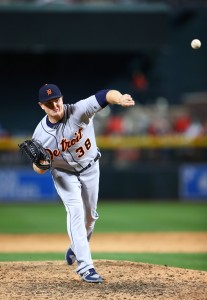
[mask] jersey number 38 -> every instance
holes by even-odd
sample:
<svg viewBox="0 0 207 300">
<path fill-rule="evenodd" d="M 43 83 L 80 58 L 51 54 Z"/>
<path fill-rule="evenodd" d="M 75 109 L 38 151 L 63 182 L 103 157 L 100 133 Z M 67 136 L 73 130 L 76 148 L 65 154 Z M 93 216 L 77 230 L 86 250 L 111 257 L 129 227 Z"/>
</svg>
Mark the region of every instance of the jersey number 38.
<svg viewBox="0 0 207 300">
<path fill-rule="evenodd" d="M 85 153 L 85 152 L 91 148 L 91 142 L 89 138 L 87 139 L 86 140 L 84 144 L 84 146 L 82 146 L 76 149 L 76 153 L 78 153 L 78 158 L 82 157 Z"/>
</svg>

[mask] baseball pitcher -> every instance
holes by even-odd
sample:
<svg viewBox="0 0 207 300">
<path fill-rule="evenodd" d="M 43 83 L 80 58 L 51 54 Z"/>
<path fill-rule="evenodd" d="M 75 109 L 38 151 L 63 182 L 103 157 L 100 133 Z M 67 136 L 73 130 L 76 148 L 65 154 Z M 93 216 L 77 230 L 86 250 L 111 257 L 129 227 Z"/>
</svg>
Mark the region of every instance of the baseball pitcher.
<svg viewBox="0 0 207 300">
<path fill-rule="evenodd" d="M 77 266 L 76 271 L 84 281 L 89 282 L 99 283 L 104 280 L 96 271 L 94 267 L 91 255 L 89 242 L 93 232 L 95 223 L 98 218 L 97 207 L 99 187 L 99 161 L 101 154 L 97 147 L 94 129 L 93 120 L 94 115 L 109 104 L 116 104 L 125 107 L 136 105 L 131 96 L 127 94 L 123 94 L 116 90 L 102 90 L 87 98 L 79 101 L 74 104 L 63 104 L 63 96 L 59 88 L 53 84 L 45 84 L 39 90 L 39 95 L 38 104 L 45 114 L 33 133 L 32 140 L 28 140 L 19 145 L 23 152 L 27 154 L 32 161 L 34 170 L 37 174 L 42 174 L 49 170 L 52 176 L 54 184 L 58 194 L 62 200 L 67 213 L 67 230 L 70 240 L 70 246 L 66 252 L 65 257 L 66 262 L 69 266 L 76 262 Z"/>
</svg>

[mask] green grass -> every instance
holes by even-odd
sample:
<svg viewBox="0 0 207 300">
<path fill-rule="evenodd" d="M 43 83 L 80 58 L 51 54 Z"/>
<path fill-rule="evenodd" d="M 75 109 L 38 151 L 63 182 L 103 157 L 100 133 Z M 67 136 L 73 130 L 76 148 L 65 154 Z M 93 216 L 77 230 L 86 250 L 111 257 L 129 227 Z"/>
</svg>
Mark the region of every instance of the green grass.
<svg viewBox="0 0 207 300">
<path fill-rule="evenodd" d="M 154 264 L 189 269 L 207 271 L 207 253 L 192 254 L 176 253 L 161 253 L 163 254 L 157 253 L 92 253 L 93 259 L 121 260 Z M 57 260 L 64 260 L 64 253 L 0 253 L 0 262 L 15 261 L 36 261 Z"/>
<path fill-rule="evenodd" d="M 41 204 L 37 203 L 33 203 L 23 204 L 19 203 L 17 204 L 4 204 L 0 205 L 0 233 L 66 233 L 66 213 L 63 205 L 59 203 L 45 203 Z"/>
<path fill-rule="evenodd" d="M 102 232 L 109 232 L 113 231 L 118 232 L 136 232 L 177 231 L 207 231 L 207 203 L 174 203 L 170 202 L 162 203 L 153 202 L 147 203 L 137 203 L 126 201 L 124 203 L 114 202 L 109 204 L 104 202 L 99 206 L 99 213 L 101 217 L 100 222 L 97 221 L 96 230 Z"/>
<path fill-rule="evenodd" d="M 108 202 L 100 201 L 98 207 L 98 212 L 100 217 L 96 224 L 95 231 L 98 232 L 136 232 L 177 231 L 207 231 L 207 203 L 188 203 L 166 202 L 131 202 L 127 200 L 123 202 Z M 45 203 L 41 204 L 29 203 L 27 204 L 0 204 L 0 233 L 66 233 L 66 214 L 65 209 L 62 203 Z"/>
</svg>

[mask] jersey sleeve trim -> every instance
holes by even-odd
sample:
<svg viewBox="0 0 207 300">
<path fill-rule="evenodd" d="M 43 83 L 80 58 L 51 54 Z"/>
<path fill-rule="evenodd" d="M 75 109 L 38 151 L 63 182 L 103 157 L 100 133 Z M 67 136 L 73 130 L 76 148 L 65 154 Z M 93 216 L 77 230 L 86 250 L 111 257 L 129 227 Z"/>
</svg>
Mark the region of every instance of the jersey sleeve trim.
<svg viewBox="0 0 207 300">
<path fill-rule="evenodd" d="M 108 104 L 107 99 L 106 101 L 106 96 L 107 92 L 111 89 L 106 89 L 104 90 L 98 91 L 95 95 L 96 98 L 99 104 L 102 108 L 106 107 Z"/>
</svg>

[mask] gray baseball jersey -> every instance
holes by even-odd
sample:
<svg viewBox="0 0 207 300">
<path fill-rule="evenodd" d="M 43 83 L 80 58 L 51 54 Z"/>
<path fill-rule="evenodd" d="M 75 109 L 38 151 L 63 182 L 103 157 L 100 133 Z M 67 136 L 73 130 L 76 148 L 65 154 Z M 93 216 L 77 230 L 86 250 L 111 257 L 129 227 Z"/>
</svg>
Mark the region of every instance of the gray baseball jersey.
<svg viewBox="0 0 207 300">
<path fill-rule="evenodd" d="M 63 120 L 55 124 L 51 124 L 47 116 L 45 116 L 38 125 L 35 130 L 33 137 L 42 142 L 43 145 L 51 155 L 52 163 L 52 167 L 70 171 L 80 171 L 88 165 L 97 155 L 97 148 L 94 130 L 93 121 L 94 114 L 102 108 L 94 95 L 88 98 L 80 101 L 75 104 L 65 104 L 64 107 L 65 112 Z"/>
</svg>

